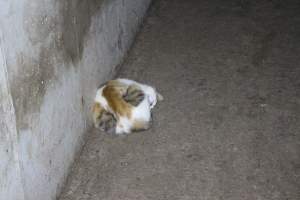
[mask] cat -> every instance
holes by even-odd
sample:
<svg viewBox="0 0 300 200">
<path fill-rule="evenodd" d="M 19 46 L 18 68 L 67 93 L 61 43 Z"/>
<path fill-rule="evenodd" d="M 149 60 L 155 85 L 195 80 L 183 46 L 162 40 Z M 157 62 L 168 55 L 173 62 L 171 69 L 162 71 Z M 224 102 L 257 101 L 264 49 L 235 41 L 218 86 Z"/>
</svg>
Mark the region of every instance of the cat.
<svg viewBox="0 0 300 200">
<path fill-rule="evenodd" d="M 96 127 L 102 127 L 103 130 L 111 129 L 111 127 L 115 126 L 115 133 L 120 134 L 129 133 L 133 131 L 147 130 L 150 126 L 151 120 L 151 109 L 153 109 L 157 102 L 163 100 L 162 95 L 157 92 L 154 88 L 148 85 L 142 84 L 132 80 L 126 79 L 117 79 L 106 82 L 106 84 L 98 89 L 96 94 L 95 103 L 93 109 L 93 117 L 94 123 Z M 116 123 L 114 125 L 114 118 Z"/>
<path fill-rule="evenodd" d="M 93 111 L 94 115 L 94 123 L 95 127 L 107 133 L 115 133 L 116 121 L 115 117 L 110 113 L 107 111 L 103 109 L 101 109 L 101 105 L 100 104 L 96 102 L 94 105 Z M 145 95 L 142 90 L 141 90 L 133 85 L 129 86 L 123 98 L 125 101 L 133 106 L 138 106 L 142 101 L 145 97 Z"/>
<path fill-rule="evenodd" d="M 150 111 L 156 104 L 157 100 L 162 100 L 163 98 L 155 89 L 149 86 L 142 84 L 136 82 L 131 80 L 125 79 L 116 79 L 108 82 L 97 91 L 93 113 L 94 122 L 96 127 L 103 126 L 104 129 L 114 126 L 113 124 L 115 120 L 117 121 L 116 126 L 116 134 L 129 133 L 134 130 L 135 131 L 148 129 L 151 121 L 151 115 Z M 142 95 L 139 91 L 143 91 Z"/>
</svg>

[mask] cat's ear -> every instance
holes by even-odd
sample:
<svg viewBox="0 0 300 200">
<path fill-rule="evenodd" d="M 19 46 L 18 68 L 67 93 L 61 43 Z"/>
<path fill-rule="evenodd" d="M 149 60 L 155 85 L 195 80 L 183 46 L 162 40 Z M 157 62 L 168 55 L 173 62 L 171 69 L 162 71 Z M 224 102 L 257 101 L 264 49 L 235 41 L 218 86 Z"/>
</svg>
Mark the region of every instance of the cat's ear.
<svg viewBox="0 0 300 200">
<path fill-rule="evenodd" d="M 157 100 L 159 101 L 163 101 L 164 99 L 162 95 L 158 92 L 156 90 Z"/>
</svg>

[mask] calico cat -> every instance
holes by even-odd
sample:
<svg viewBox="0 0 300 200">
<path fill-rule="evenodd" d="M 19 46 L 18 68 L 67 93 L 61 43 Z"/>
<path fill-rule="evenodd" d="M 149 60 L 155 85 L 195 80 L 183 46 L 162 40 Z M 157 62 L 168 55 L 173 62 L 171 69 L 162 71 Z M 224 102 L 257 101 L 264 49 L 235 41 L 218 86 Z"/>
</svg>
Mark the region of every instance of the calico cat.
<svg viewBox="0 0 300 200">
<path fill-rule="evenodd" d="M 94 123 L 95 127 L 107 133 L 115 133 L 116 121 L 115 116 L 107 111 L 103 109 L 101 109 L 101 104 L 96 102 L 94 105 L 93 111 L 94 115 Z M 142 101 L 145 97 L 145 95 L 142 90 L 141 90 L 133 85 L 129 86 L 123 98 L 126 102 L 133 106 L 138 106 Z"/>
<path fill-rule="evenodd" d="M 118 134 L 129 133 L 132 131 L 146 130 L 150 127 L 151 117 L 151 109 L 156 105 L 157 101 L 163 100 L 163 98 L 153 87 L 130 80 L 126 79 L 118 79 L 109 81 L 103 86 L 99 88 L 96 95 L 95 102 L 93 109 L 93 118 L 95 126 L 103 130 L 109 132 L 113 129 L 110 127 L 115 127 L 115 133 Z"/>
</svg>

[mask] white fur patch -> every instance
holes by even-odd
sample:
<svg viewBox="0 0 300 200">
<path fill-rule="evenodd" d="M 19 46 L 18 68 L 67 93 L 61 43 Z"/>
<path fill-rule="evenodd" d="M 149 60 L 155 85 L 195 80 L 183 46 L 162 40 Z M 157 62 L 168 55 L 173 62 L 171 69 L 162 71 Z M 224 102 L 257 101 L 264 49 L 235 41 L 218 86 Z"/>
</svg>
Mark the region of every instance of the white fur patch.
<svg viewBox="0 0 300 200">
<path fill-rule="evenodd" d="M 116 128 L 116 134 L 127 134 L 131 132 L 132 122 L 126 117 L 120 117 L 120 119 L 117 123 Z"/>
</svg>

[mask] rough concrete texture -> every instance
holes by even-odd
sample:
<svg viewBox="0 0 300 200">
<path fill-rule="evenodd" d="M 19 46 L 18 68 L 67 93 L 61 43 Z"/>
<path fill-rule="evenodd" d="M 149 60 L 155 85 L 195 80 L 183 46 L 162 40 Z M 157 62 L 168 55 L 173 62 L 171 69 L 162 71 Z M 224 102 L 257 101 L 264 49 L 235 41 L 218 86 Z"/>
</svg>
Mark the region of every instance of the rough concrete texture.
<svg viewBox="0 0 300 200">
<path fill-rule="evenodd" d="M 0 112 L 7 114 L 7 118 L 1 119 L 1 138 L 0 155 L 5 154 L 3 159 L 1 155 L 0 176 L 0 200 L 16 200 L 13 195 L 17 195 L 26 200 L 45 200 L 54 199 L 60 191 L 76 152 L 80 149 L 86 129 L 91 123 L 90 116 L 90 106 L 93 100 L 98 84 L 112 77 L 116 66 L 120 63 L 127 50 L 130 46 L 140 23 L 149 5 L 150 0 L 121 1 L 117 0 L 94 0 L 90 1 L 70 0 L 61 1 L 53 0 L 11 0 L 7 1 L 0 1 L 0 18 L 1 72 L 1 84 L 5 82 L 4 86 L 0 88 L 4 93 L 0 99 L 1 103 Z M 12 144 L 13 151 L 7 150 L 8 143 Z"/>
<path fill-rule="evenodd" d="M 300 56 L 300 8 L 299 1 L 260 1 L 234 0 L 228 1 L 214 0 L 210 1 L 194 0 L 164 0 L 155 2 L 143 28 L 134 46 L 119 75 L 155 85 L 165 97 L 165 101 L 157 106 L 154 111 L 154 125 L 149 131 L 118 137 L 104 134 L 95 130 L 91 131 L 81 155 L 75 163 L 67 184 L 61 196 L 61 200 L 199 200 L 300 200 L 300 109 Z"/>
<path fill-rule="evenodd" d="M 5 58 L 3 53 L 1 37 L 0 35 L 0 117 L 0 160 L 0 199 L 6 196 L 6 199 L 23 200 L 23 190 L 20 173 L 20 168 L 18 162 L 18 156 L 17 133 L 16 127 L 15 114 L 12 99 L 10 93 L 7 75 L 7 69 L 5 63 Z"/>
</svg>

